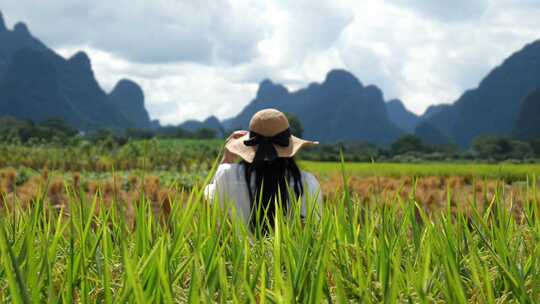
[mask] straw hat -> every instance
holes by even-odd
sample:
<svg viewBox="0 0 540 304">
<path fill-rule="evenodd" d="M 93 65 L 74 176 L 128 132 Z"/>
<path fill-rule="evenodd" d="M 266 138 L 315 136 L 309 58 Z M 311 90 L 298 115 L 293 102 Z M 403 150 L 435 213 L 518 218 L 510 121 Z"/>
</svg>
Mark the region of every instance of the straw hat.
<svg viewBox="0 0 540 304">
<path fill-rule="evenodd" d="M 249 128 L 250 132 L 240 138 L 232 139 L 226 143 L 225 148 L 232 153 L 237 155 L 249 163 L 253 163 L 259 147 L 266 141 L 271 143 L 277 153 L 276 157 L 282 157 L 286 158 L 293 157 L 302 147 L 312 145 L 318 144 L 318 142 L 310 141 L 302 139 L 290 134 L 289 123 L 288 119 L 281 111 L 274 109 L 263 109 L 253 115 L 250 121 Z"/>
</svg>

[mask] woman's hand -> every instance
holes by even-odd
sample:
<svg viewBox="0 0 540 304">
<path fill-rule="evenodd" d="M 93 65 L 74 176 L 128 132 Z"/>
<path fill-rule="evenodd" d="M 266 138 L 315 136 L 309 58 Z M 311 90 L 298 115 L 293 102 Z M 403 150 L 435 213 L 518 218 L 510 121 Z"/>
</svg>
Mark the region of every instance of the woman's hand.
<svg viewBox="0 0 540 304">
<path fill-rule="evenodd" d="M 223 158 L 222 159 L 222 163 L 234 163 L 239 158 L 235 154 L 231 152 L 225 147 L 224 152 Z M 242 130 L 237 130 L 239 131 L 235 131 L 227 138 L 226 143 L 227 143 L 231 140 L 240 138 L 248 133 L 248 131 Z"/>
</svg>

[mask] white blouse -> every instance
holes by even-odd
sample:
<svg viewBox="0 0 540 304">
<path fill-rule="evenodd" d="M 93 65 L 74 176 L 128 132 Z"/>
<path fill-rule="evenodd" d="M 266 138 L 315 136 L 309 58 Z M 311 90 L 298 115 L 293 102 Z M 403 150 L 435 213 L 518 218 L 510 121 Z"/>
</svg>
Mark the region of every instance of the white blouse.
<svg viewBox="0 0 540 304">
<path fill-rule="evenodd" d="M 251 209 L 251 205 L 247 185 L 244 174 L 244 167 L 239 164 L 222 164 L 218 167 L 212 182 L 205 187 L 204 193 L 206 198 L 211 201 L 217 200 L 223 209 L 225 201 L 235 207 L 237 215 L 242 218 L 244 224 L 248 225 Z M 301 170 L 302 182 L 304 190 L 301 200 L 302 201 L 301 212 L 302 216 L 306 216 L 310 207 L 319 215 L 321 211 L 322 195 L 319 183 L 315 177 L 310 173 Z M 317 202 L 318 206 L 306 206 Z M 252 186 L 254 189 L 254 178 Z M 291 186 L 293 181 L 289 181 Z"/>
</svg>

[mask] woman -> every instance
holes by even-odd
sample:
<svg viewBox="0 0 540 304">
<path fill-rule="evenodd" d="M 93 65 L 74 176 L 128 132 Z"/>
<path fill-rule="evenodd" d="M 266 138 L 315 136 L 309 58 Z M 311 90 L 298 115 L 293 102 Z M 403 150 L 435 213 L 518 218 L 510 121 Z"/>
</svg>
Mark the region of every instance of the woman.
<svg viewBox="0 0 540 304">
<path fill-rule="evenodd" d="M 306 217 L 312 210 L 319 212 L 322 199 L 319 183 L 312 174 L 300 170 L 293 157 L 302 147 L 319 143 L 297 138 L 290 133 L 289 122 L 283 113 L 275 109 L 265 109 L 256 113 L 251 119 L 249 126 L 250 131 L 236 131 L 227 139 L 222 162 L 218 167 L 212 183 L 206 187 L 205 194 L 209 200 L 217 199 L 223 208 L 225 202 L 231 202 L 240 218 L 253 229 L 262 223 L 273 225 L 275 214 L 281 211 L 284 215 L 301 197 L 301 216 Z M 241 157 L 241 163 L 236 163 L 237 157 Z"/>
</svg>

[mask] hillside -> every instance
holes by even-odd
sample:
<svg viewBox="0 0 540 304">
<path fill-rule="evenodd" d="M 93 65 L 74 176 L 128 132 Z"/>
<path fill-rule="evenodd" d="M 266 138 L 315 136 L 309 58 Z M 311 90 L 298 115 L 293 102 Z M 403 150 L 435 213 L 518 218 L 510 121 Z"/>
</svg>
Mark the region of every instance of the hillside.
<svg viewBox="0 0 540 304">
<path fill-rule="evenodd" d="M 502 64 L 494 69 L 482 80 L 477 88 L 466 91 L 454 104 L 440 108 L 425 120 L 441 132 L 454 140 L 461 146 L 468 146 L 475 137 L 488 134 L 502 136 L 509 136 L 512 132 L 525 98 L 532 91 L 540 86 L 540 40 L 526 46 L 506 59 Z"/>
<path fill-rule="evenodd" d="M 141 128 L 151 128 L 151 123 L 149 115 L 144 105 L 144 92 L 137 83 L 127 79 L 121 79 L 115 86 L 108 97 L 113 102 L 116 107 L 129 121 L 134 127 Z"/>
<path fill-rule="evenodd" d="M 514 136 L 521 139 L 540 139 L 540 88 L 539 88 L 527 96 L 523 102 L 522 108 L 518 117 L 513 133 Z"/>
<path fill-rule="evenodd" d="M 401 100 L 397 99 L 394 99 L 386 102 L 386 107 L 389 119 L 398 127 L 404 131 L 408 133 L 413 133 L 420 119 L 419 116 L 413 113 L 406 108 Z"/>
<path fill-rule="evenodd" d="M 304 137 L 318 140 L 322 142 L 357 141 L 385 144 L 389 143 L 404 133 L 390 121 L 381 90 L 373 85 L 365 86 L 352 74 L 344 70 L 332 70 L 326 75 L 326 79 L 321 83 L 312 83 L 308 87 L 290 93 L 283 85 L 276 84 L 269 80 L 265 80 L 261 82 L 256 96 L 237 116 L 224 122 L 226 128 L 246 128 L 252 115 L 260 109 L 272 107 L 277 108 L 285 112 L 295 114 L 301 122 L 305 130 Z"/>
<path fill-rule="evenodd" d="M 477 87 L 466 91 L 453 103 L 430 106 L 422 116 L 410 112 L 398 98 L 385 102 L 382 91 L 374 85 L 365 85 L 347 70 L 330 70 L 322 83 L 314 83 L 295 91 L 290 91 L 284 86 L 267 79 L 260 83 L 255 98 L 237 115 L 222 122 L 213 117 L 203 121 L 188 121 L 179 125 L 183 128 L 192 131 L 202 128 L 211 128 L 221 135 L 227 130 L 247 127 L 250 118 L 257 111 L 263 108 L 274 107 L 297 116 L 304 127 L 306 137 L 326 142 L 368 142 L 386 145 L 405 133 L 412 133 L 431 143 L 455 143 L 462 147 L 468 147 L 473 139 L 481 135 L 511 136 L 528 132 L 535 125 L 534 102 L 526 98 L 531 92 L 540 87 L 540 40 L 529 44 L 513 54 L 486 75 Z M 0 12 L 0 115 L 36 121 L 59 117 L 80 130 L 87 131 L 103 128 L 123 129 L 128 128 L 158 129 L 158 120 L 151 120 L 145 106 L 144 93 L 138 84 L 128 79 L 120 80 L 109 94 L 104 92 L 95 77 L 90 59 L 86 53 L 80 52 L 67 59 L 60 56 L 35 37 L 24 23 L 20 22 L 8 30 Z"/>
<path fill-rule="evenodd" d="M 103 91 L 95 78 L 89 57 L 82 51 L 67 59 L 63 58 L 47 47 L 31 34 L 27 26 L 23 23 L 17 23 L 11 31 L 5 26 L 1 13 L 0 15 L 0 116 L 10 116 L 37 121 L 53 118 L 63 119 L 79 130 L 91 130 L 101 128 L 150 127 L 150 120 L 144 107 L 144 99 L 142 91 L 132 94 L 125 91 L 121 94 L 113 91 L 112 98 Z"/>
<path fill-rule="evenodd" d="M 185 130 L 192 132 L 196 131 L 200 129 L 209 129 L 215 131 L 217 137 L 221 137 L 225 136 L 225 131 L 220 121 L 214 116 L 211 116 L 204 120 L 205 121 L 189 120 L 184 122 L 177 127 L 179 127 Z"/>
</svg>

